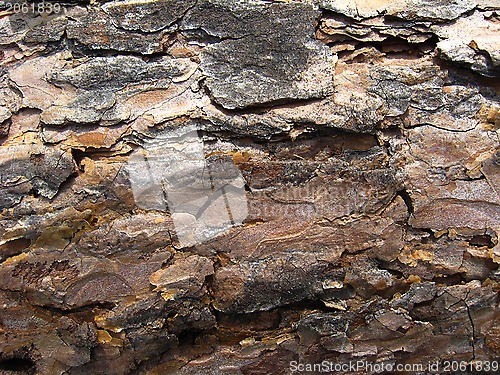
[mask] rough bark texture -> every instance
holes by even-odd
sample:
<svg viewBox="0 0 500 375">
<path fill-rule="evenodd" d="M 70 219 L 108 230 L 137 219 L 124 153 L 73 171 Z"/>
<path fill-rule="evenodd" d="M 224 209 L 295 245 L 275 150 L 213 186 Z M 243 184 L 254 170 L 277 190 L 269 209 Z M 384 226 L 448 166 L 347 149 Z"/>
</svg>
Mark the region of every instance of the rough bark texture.
<svg viewBox="0 0 500 375">
<path fill-rule="evenodd" d="M 364 361 L 391 364 L 489 360 L 500 357 L 500 324 L 498 306 L 500 247 L 500 151 L 499 147 L 500 7 L 498 0 L 316 0 L 306 1 L 166 0 L 69 2 L 58 12 L 44 14 L 0 11 L 0 239 L 0 372 L 52 374 L 290 374 L 290 361 L 304 363 Z M 161 161 L 163 149 L 152 141 L 166 132 L 195 129 L 201 137 L 206 167 L 213 172 L 226 163 L 237 166 L 220 172 L 219 181 L 232 181 L 233 193 L 243 192 L 246 202 L 241 221 L 215 233 L 215 226 L 198 227 L 188 242 L 181 241 L 180 221 L 187 232 L 209 207 L 209 202 L 193 213 L 186 207 L 198 190 L 175 190 L 169 199 L 184 199 L 183 213 L 174 212 L 171 202 L 141 184 L 143 203 L 138 203 L 130 176 L 141 175 L 141 164 L 131 166 L 129 158 L 141 151 Z"/>
</svg>

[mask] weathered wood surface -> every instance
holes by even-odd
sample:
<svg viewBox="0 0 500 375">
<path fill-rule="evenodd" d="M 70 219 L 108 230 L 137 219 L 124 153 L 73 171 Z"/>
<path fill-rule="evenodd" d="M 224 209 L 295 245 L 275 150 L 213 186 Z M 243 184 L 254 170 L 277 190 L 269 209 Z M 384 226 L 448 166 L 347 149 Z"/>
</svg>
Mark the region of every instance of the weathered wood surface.
<svg viewBox="0 0 500 375">
<path fill-rule="evenodd" d="M 1 373 L 80 374 L 290 374 L 290 363 L 348 363 L 356 360 L 388 364 L 489 361 L 500 357 L 500 327 L 498 303 L 500 248 L 500 153 L 499 149 L 500 5 L 496 0 L 299 1 L 171 0 L 64 2 L 59 13 L 0 13 L 0 369 Z M 185 141 L 190 128 L 197 137 Z"/>
</svg>

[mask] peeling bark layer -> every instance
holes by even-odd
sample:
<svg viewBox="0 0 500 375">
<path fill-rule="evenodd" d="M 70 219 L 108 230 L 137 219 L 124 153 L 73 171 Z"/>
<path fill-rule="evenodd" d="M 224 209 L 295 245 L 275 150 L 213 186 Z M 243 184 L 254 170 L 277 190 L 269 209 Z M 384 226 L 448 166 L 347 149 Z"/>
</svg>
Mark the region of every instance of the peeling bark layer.
<svg viewBox="0 0 500 375">
<path fill-rule="evenodd" d="M 372 364 L 440 364 L 453 361 L 488 363 L 500 357 L 500 324 L 498 306 L 500 247 L 500 150 L 499 146 L 500 4 L 493 0 L 310 1 L 216 0 L 128 0 L 64 3 L 58 12 L 17 12 L 6 4 L 0 14 L 0 372 L 7 374 L 290 374 L 294 364 L 348 364 L 359 360 Z M 375 373 L 370 368 L 345 373 Z M 425 366 L 419 373 L 434 373 Z"/>
</svg>

